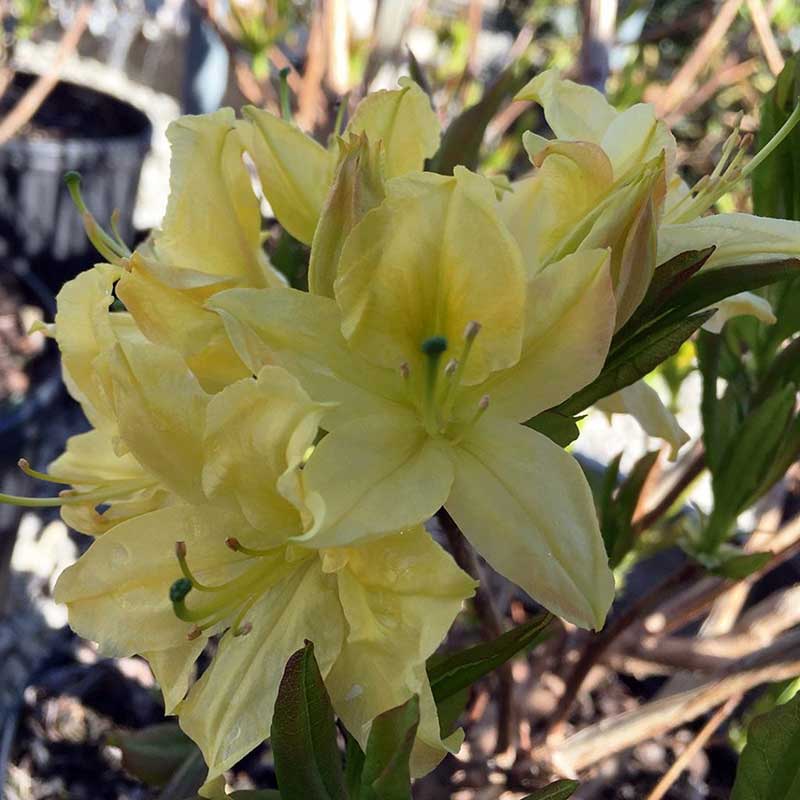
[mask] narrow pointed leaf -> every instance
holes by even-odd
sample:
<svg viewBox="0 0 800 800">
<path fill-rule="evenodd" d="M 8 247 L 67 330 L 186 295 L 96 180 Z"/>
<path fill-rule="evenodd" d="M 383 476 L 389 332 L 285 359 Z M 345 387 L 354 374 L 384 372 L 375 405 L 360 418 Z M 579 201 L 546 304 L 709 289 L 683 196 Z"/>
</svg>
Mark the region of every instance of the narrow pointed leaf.
<svg viewBox="0 0 800 800">
<path fill-rule="evenodd" d="M 579 782 L 572 780 L 560 780 L 546 786 L 527 796 L 524 800 L 566 800 L 571 797 L 579 786 Z"/>
<path fill-rule="evenodd" d="M 151 786 L 162 786 L 166 784 L 189 756 L 197 752 L 197 747 L 175 722 L 164 722 L 133 731 L 114 731 L 108 737 L 108 743 L 120 749 L 122 754 L 122 763 L 125 770 L 139 780 Z"/>
<path fill-rule="evenodd" d="M 404 704 L 381 714 L 373 721 L 367 745 L 361 777 L 360 800 L 411 800 L 411 783 L 409 763 L 419 721 L 419 698 L 415 695 Z"/>
<path fill-rule="evenodd" d="M 467 687 L 500 666 L 523 650 L 530 648 L 544 640 L 547 635 L 552 616 L 544 613 L 486 643 L 482 643 L 437 660 L 435 664 L 429 666 L 428 673 L 434 698 L 438 704 Z"/>
<path fill-rule="evenodd" d="M 272 747 L 275 759 L 275 769 L 281 794 L 287 798 L 302 798 L 306 800 L 346 800 L 344 781 L 333 710 L 314 656 L 313 644 L 307 643 L 304 648 L 294 653 L 287 662 L 277 697 L 271 732 Z"/>
</svg>

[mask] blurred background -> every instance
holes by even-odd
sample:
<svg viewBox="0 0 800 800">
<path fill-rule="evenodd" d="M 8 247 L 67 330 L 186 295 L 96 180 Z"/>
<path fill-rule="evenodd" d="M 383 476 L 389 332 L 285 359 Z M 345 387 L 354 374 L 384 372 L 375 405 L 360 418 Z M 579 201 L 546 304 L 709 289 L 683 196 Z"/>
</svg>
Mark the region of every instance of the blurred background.
<svg viewBox="0 0 800 800">
<path fill-rule="evenodd" d="M 678 139 L 680 167 L 690 181 L 711 171 L 732 125 L 756 132 L 761 94 L 769 90 L 788 55 L 800 49 L 800 4 L 793 0 L 533 0 L 92 0 L 1 0 L 2 40 L 0 51 L 0 490 L 17 495 L 41 492 L 15 466 L 22 455 L 40 469 L 60 452 L 67 437 L 87 427 L 62 387 L 57 355 L 40 334 L 27 334 L 34 321 L 51 321 L 59 286 L 97 260 L 61 181 L 65 170 L 81 172 L 87 204 L 103 223 L 118 208 L 121 234 L 130 243 L 140 242 L 161 219 L 168 195 L 169 155 L 164 129 L 177 115 L 254 104 L 280 113 L 281 72 L 291 90 L 296 124 L 325 142 L 341 104 L 351 108 L 366 92 L 395 86 L 399 76 L 410 74 L 427 88 L 444 127 L 460 117 L 462 141 L 472 139 L 480 170 L 516 177 L 530 168 L 520 140 L 523 130 L 547 131 L 538 109 L 509 99 L 532 74 L 550 66 L 602 90 L 620 108 L 646 99 L 670 123 Z M 131 734 L 161 721 L 163 711 L 150 670 L 140 659 L 107 660 L 68 631 L 64 611 L 50 599 L 55 577 L 88 543 L 61 523 L 56 509 L 23 510 L 0 505 L 0 771 L 7 800 L 153 798 L 183 800 L 186 785 L 169 788 L 177 764 L 184 764 L 188 743 L 178 738 L 139 742 Z M 531 759 L 497 760 L 500 711 L 478 695 L 470 706 L 467 750 L 417 786 L 415 797 L 522 798 L 526 776 L 538 777 Z M 690 728 L 681 728 L 594 767 L 589 785 L 575 797 L 640 798 L 692 738 Z M 585 422 L 578 450 L 603 464 L 624 449 L 622 472 L 629 470 L 644 453 L 656 447 L 630 419 L 594 414 Z M 690 434 L 698 434 L 699 383 L 690 346 L 653 376 L 653 382 Z M 668 798 L 728 797 L 733 768 L 733 744 L 726 739 L 711 755 L 701 749 Z M 560 691 L 556 674 L 536 675 L 529 663 L 516 663 L 514 679 L 523 690 L 516 751 L 528 749 L 535 720 L 551 712 Z M 588 701 L 578 710 L 582 723 L 622 711 L 653 690 L 644 680 L 631 687 L 621 679 L 597 701 Z M 271 785 L 270 755 L 263 747 L 234 770 L 239 787 Z M 303 259 L 302 246 L 284 236 L 270 245 L 276 264 Z M 751 210 L 745 185 L 719 203 L 721 210 Z M 500 586 L 509 619 L 525 605 Z M 475 638 L 468 621 L 455 635 L 463 644 Z"/>
</svg>

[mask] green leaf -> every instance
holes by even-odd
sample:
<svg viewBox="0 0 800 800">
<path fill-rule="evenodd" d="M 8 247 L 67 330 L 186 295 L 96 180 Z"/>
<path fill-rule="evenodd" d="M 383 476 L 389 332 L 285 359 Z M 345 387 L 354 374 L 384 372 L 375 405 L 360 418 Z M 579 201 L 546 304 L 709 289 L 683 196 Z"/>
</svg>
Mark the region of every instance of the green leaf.
<svg viewBox="0 0 800 800">
<path fill-rule="evenodd" d="M 715 247 L 710 247 L 703 250 L 692 250 L 681 253 L 656 268 L 644 299 L 632 317 L 621 331 L 623 338 L 628 338 L 628 332 L 632 332 L 638 329 L 663 307 L 688 280 L 700 270 L 714 251 Z"/>
<path fill-rule="evenodd" d="M 737 515 L 749 505 L 772 466 L 775 454 L 784 438 L 792 420 L 795 400 L 795 389 L 793 385 L 788 385 L 757 407 L 744 419 L 735 436 L 727 443 L 716 472 L 712 476 L 714 506 L 704 536 L 704 550 L 711 553 L 724 540 Z"/>
<path fill-rule="evenodd" d="M 434 698 L 438 705 L 446 699 L 470 686 L 477 680 L 500 666 L 524 649 L 530 648 L 544 640 L 548 634 L 548 629 L 552 619 L 551 614 L 542 614 L 488 642 L 482 643 L 437 660 L 428 666 L 428 674 Z"/>
<path fill-rule="evenodd" d="M 424 69 L 417 59 L 412 50 L 408 47 L 409 73 L 414 82 L 418 84 L 430 98 L 433 94 L 428 77 Z"/>
<path fill-rule="evenodd" d="M 800 219 L 800 131 L 796 126 L 787 137 L 763 163 L 754 172 L 752 182 L 754 212 L 759 215 L 788 219 Z M 766 95 L 761 105 L 760 128 L 757 137 L 757 149 L 761 151 L 788 119 L 800 99 L 800 56 L 794 55 L 788 59 L 772 90 Z"/>
<path fill-rule="evenodd" d="M 348 732 L 346 732 L 345 778 L 345 782 L 348 798 L 355 799 L 359 797 L 361 789 L 361 778 L 365 756 L 357 740 Z"/>
<path fill-rule="evenodd" d="M 366 750 L 363 768 L 361 775 L 361 788 L 359 800 L 411 800 L 411 782 L 409 762 L 419 722 L 419 698 L 415 695 L 404 704 L 388 711 L 375 718 L 372 724 Z"/>
<path fill-rule="evenodd" d="M 447 175 L 452 174 L 455 166 L 463 165 L 472 170 L 477 168 L 479 159 L 480 149 L 486 129 L 504 101 L 515 94 L 527 81 L 527 71 L 519 61 L 504 70 L 486 90 L 478 103 L 466 109 L 452 121 L 443 135 L 439 150 L 432 158 L 428 170 Z"/>
<path fill-rule="evenodd" d="M 579 786 L 578 781 L 570 780 L 560 780 L 546 786 L 527 796 L 524 800 L 566 800 L 571 797 Z"/>
<path fill-rule="evenodd" d="M 683 548 L 713 574 L 730 579 L 739 580 L 748 576 L 762 568 L 774 555 L 770 552 L 746 553 L 734 546 L 722 544 L 714 553 L 695 552 L 690 548 Z"/>
<path fill-rule="evenodd" d="M 796 695 L 792 700 L 753 720 L 748 729 L 747 743 L 741 755 L 730 800 L 796 800 L 800 795 L 800 705 L 800 695 Z"/>
<path fill-rule="evenodd" d="M 666 317 L 671 322 L 703 309 L 709 308 L 721 300 L 738 293 L 756 290 L 782 280 L 786 280 L 800 275 L 800 259 L 786 259 L 779 261 L 731 266 L 722 266 L 700 272 L 674 294 L 668 304 L 670 310 Z"/>
<path fill-rule="evenodd" d="M 597 401 L 635 382 L 668 358 L 675 354 L 682 344 L 713 314 L 713 310 L 707 310 L 677 321 L 667 321 L 646 331 L 627 342 L 611 355 L 598 378 L 559 406 L 557 410 L 563 414 L 576 414 L 584 410 Z"/>
<path fill-rule="evenodd" d="M 542 412 L 524 424 L 529 427 L 543 434 L 561 447 L 565 447 L 580 436 L 576 418 L 570 415 L 561 414 L 556 408 Z"/>
<path fill-rule="evenodd" d="M 107 738 L 108 743 L 119 748 L 122 754 L 122 765 L 128 773 L 149 786 L 158 787 L 165 785 L 189 756 L 198 752 L 198 748 L 183 732 L 176 722 L 164 722 L 133 731 L 113 731 Z"/>
<path fill-rule="evenodd" d="M 440 733 L 443 740 L 452 734 L 458 726 L 458 721 L 466 706 L 469 699 L 470 691 L 469 686 L 445 698 L 437 704 L 437 714 L 439 721 Z"/>
<path fill-rule="evenodd" d="M 618 489 L 615 496 L 607 505 L 601 520 L 601 529 L 611 568 L 617 567 L 631 549 L 635 540 L 632 522 L 634 513 L 645 482 L 658 456 L 658 451 L 653 451 L 641 457 Z"/>
<path fill-rule="evenodd" d="M 282 795 L 289 800 L 345 800 L 346 796 L 333 710 L 314 656 L 313 643 L 307 642 L 305 647 L 294 653 L 288 660 L 280 685 L 271 728 L 271 739 L 279 788 Z"/>
</svg>

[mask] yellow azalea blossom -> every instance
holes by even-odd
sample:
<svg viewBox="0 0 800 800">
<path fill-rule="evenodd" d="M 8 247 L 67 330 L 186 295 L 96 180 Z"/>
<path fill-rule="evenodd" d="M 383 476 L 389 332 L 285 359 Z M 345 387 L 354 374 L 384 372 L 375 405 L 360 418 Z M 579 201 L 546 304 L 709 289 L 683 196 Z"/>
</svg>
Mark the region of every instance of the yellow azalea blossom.
<svg viewBox="0 0 800 800">
<path fill-rule="evenodd" d="M 363 747 L 373 718 L 418 693 L 423 713 L 414 754 L 414 769 L 418 774 L 433 768 L 445 751 L 424 666 L 475 585 L 421 527 L 413 527 L 369 543 L 334 549 L 303 548 L 289 542 L 303 531 L 303 490 L 300 470 L 327 406 L 313 402 L 285 370 L 271 365 L 213 395 L 191 401 L 185 375 L 170 377 L 186 405 L 176 402 L 172 413 L 160 398 L 141 412 L 135 407 L 165 387 L 158 385 L 165 373 L 150 356 L 116 351 L 118 387 L 132 392 L 130 403 L 119 407 L 121 432 L 144 461 L 156 457 L 155 442 L 162 440 L 161 479 L 179 490 L 184 501 L 120 523 L 96 540 L 86 554 L 59 578 L 55 597 L 68 605 L 71 626 L 112 655 L 139 653 L 148 658 L 163 688 L 168 712 L 178 712 L 182 727 L 199 744 L 208 765 L 210 783 L 267 737 L 284 662 L 307 639 L 311 640 L 336 711 Z M 222 636 L 210 667 L 194 682 L 194 662 L 210 635 Z M 183 429 L 175 433 L 177 421 L 163 414 L 185 415 Z M 198 479 L 206 498 L 195 501 Z M 182 449 L 182 457 L 170 457 L 169 449 Z M 163 430 L 153 430 L 153 421 L 161 421 Z"/>
<path fill-rule="evenodd" d="M 260 209 L 243 156 L 244 146 L 236 130 L 236 121 L 232 109 L 224 109 L 208 115 L 183 117 L 169 125 L 167 133 L 172 148 L 169 199 L 162 226 L 123 263 L 125 267 L 116 291 L 140 329 L 150 340 L 177 349 L 206 389 L 213 392 L 248 374 L 229 344 L 218 318 L 203 308 L 205 301 L 217 291 L 235 286 L 263 287 L 284 285 L 283 279 L 269 264 L 262 246 Z"/>
<path fill-rule="evenodd" d="M 346 546 L 421 522 L 444 505 L 476 548 L 498 569 L 553 611 L 584 627 L 601 627 L 613 595 L 613 582 L 586 482 L 575 460 L 544 436 L 519 424 L 565 399 L 600 373 L 613 330 L 614 304 L 607 250 L 584 250 L 537 274 L 526 275 L 517 245 L 499 219 L 493 183 L 459 167 L 452 178 L 418 173 L 388 181 L 386 199 L 355 226 L 343 247 L 332 298 L 288 290 L 232 290 L 215 295 L 208 304 L 222 315 L 237 351 L 253 372 L 273 359 L 287 367 L 315 399 L 339 403 L 324 419 L 326 433 L 302 473 L 313 524 L 296 542 L 319 548 Z"/>
<path fill-rule="evenodd" d="M 114 348 L 122 343 L 129 351 L 152 347 L 139 332 L 129 313 L 108 311 L 113 299 L 113 287 L 122 270 L 110 265 L 100 265 L 67 282 L 58 295 L 55 323 L 46 327 L 47 334 L 56 340 L 61 352 L 64 381 L 71 395 L 78 401 L 95 429 L 69 438 L 65 452 L 49 465 L 45 474 L 34 470 L 23 460 L 19 465 L 32 477 L 64 486 L 57 496 L 30 498 L 3 497 L 3 502 L 14 502 L 30 506 L 60 506 L 62 518 L 76 530 L 92 535 L 100 535 L 120 521 L 167 505 L 174 501 L 173 493 L 137 460 L 121 437 L 115 406 L 110 355 Z"/>
<path fill-rule="evenodd" d="M 264 194 L 278 220 L 287 231 L 303 243 L 311 245 L 339 160 L 338 144 L 335 138 L 331 147 L 326 149 L 291 123 L 266 111 L 248 106 L 243 111 L 246 120 L 239 123 L 238 130 L 257 169 Z M 380 142 L 382 150 L 382 169 L 386 178 L 393 178 L 422 168 L 425 159 L 433 155 L 438 147 L 440 135 L 439 123 L 427 96 L 418 85 L 409 79 L 400 79 L 401 89 L 379 91 L 365 97 L 358 105 L 342 136 L 344 142 L 364 134 L 375 146 Z"/>
<path fill-rule="evenodd" d="M 563 225 L 584 225 L 595 204 L 606 196 L 610 202 L 620 182 L 624 183 L 659 156 L 663 158 L 666 197 L 659 197 L 657 184 L 653 207 L 657 246 L 654 253 L 648 246 L 648 258 L 628 258 L 631 279 L 627 283 L 615 278 L 618 306 L 618 327 L 628 319 L 643 297 L 655 269 L 683 251 L 716 247 L 704 269 L 792 257 L 800 255 L 800 223 L 741 214 L 720 214 L 701 217 L 719 197 L 767 157 L 791 126 L 793 121 L 743 170 L 742 138 L 735 131 L 724 145 L 722 159 L 713 173 L 691 189 L 680 179 L 675 166 L 676 143 L 666 124 L 656 118 L 652 105 L 639 103 L 620 113 L 597 90 L 562 79 L 551 69 L 537 76 L 517 94 L 517 99 L 539 102 L 557 140 L 547 140 L 528 132 L 524 142 L 539 172 L 517 183 L 505 202 L 509 223 L 529 260 L 538 258 L 542 239 L 537 228 L 544 227 L 539 210 L 534 213 L 525 199 L 545 191 L 551 202 L 548 214 Z M 651 436 L 657 431 L 671 444 L 674 455 L 687 438 L 676 422 L 644 384 L 636 384 L 607 399 L 604 409 L 610 413 L 628 409 Z M 717 312 L 703 327 L 717 333 L 731 316 L 750 314 L 767 323 L 775 319 L 766 301 L 747 291 L 716 303 Z M 619 237 L 607 243 L 627 257 L 631 249 L 631 241 Z M 564 153 L 571 159 L 565 166 Z M 615 181 L 610 184 L 609 169 Z"/>
</svg>

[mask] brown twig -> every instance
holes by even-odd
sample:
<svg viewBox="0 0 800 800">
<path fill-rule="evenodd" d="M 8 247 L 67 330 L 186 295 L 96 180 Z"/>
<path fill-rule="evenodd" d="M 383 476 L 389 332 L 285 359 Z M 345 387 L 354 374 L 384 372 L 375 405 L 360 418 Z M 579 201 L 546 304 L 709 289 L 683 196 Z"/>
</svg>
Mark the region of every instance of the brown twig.
<svg viewBox="0 0 800 800">
<path fill-rule="evenodd" d="M 772 31 L 768 14 L 761 0 L 746 0 L 759 41 L 770 71 L 776 76 L 781 72 L 785 63 Z"/>
<path fill-rule="evenodd" d="M 694 445 L 686 459 L 686 465 L 677 476 L 664 486 L 657 501 L 652 508 L 639 514 L 633 521 L 632 525 L 634 534 L 637 537 L 665 515 L 688 487 L 701 473 L 705 467 L 705 452 L 700 441 Z"/>
<path fill-rule="evenodd" d="M 691 688 L 650 702 L 639 708 L 601 721 L 582 730 L 551 749 L 549 756 L 561 774 L 573 775 L 607 757 L 662 734 L 697 717 L 732 697 L 741 694 L 762 683 L 784 680 L 800 673 L 800 631 L 793 631 L 771 646 L 737 662 L 734 668 L 701 679 Z"/>
<path fill-rule="evenodd" d="M 678 585 L 697 573 L 699 567 L 689 564 L 684 566 L 630 606 L 615 619 L 601 632 L 591 638 L 584 649 L 567 680 L 564 693 L 550 718 L 544 735 L 548 742 L 560 737 L 572 706 L 588 674 L 613 643 L 637 620 L 659 604 Z"/>
<path fill-rule="evenodd" d="M 713 714 L 699 732 L 680 755 L 650 793 L 645 800 L 662 800 L 673 784 L 680 776 L 698 752 L 703 749 L 707 742 L 724 721 L 736 709 L 743 695 L 739 694 L 732 697 Z"/>
<path fill-rule="evenodd" d="M 726 34 L 737 14 L 743 0 L 725 0 L 714 20 L 700 39 L 693 51 L 675 75 L 670 83 L 655 99 L 657 115 L 662 117 L 675 108 L 688 96 L 698 75 L 708 64 L 712 54 L 723 41 Z"/>
<path fill-rule="evenodd" d="M 466 572 L 480 582 L 472 602 L 487 639 L 493 639 L 501 635 L 505 629 L 502 618 L 493 600 L 488 584 L 483 578 L 482 571 L 474 550 L 469 544 L 450 515 L 443 508 L 437 516 L 456 563 Z M 497 752 L 505 752 L 513 744 L 515 733 L 515 711 L 513 703 L 513 692 L 514 682 L 510 664 L 507 663 L 497 670 L 498 678 L 498 731 L 496 748 Z"/>
<path fill-rule="evenodd" d="M 62 67 L 71 54 L 75 51 L 88 23 L 92 7 L 90 3 L 82 3 L 78 8 L 70 25 L 61 38 L 53 63 L 45 74 L 39 76 L 0 123 L 0 146 L 12 138 L 24 125 L 30 121 L 58 82 Z"/>
<path fill-rule="evenodd" d="M 617 10 L 618 4 L 617 0 L 583 0 L 583 32 L 581 48 L 581 82 L 593 87 L 605 93 L 605 86 L 609 73 L 609 55 L 615 39 Z"/>
</svg>

